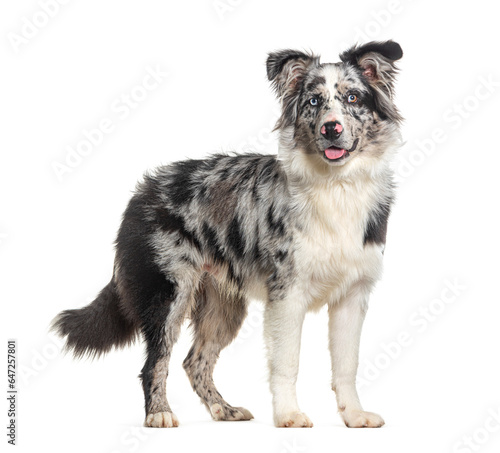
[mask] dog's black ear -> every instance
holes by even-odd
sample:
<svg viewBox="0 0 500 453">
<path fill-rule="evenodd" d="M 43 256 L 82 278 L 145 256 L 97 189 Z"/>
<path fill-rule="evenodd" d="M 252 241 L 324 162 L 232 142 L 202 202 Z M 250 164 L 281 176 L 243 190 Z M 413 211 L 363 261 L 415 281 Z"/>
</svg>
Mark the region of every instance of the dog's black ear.
<svg viewBox="0 0 500 453">
<path fill-rule="evenodd" d="M 364 76 L 370 84 L 380 85 L 384 85 L 389 88 L 392 95 L 393 82 L 397 69 L 394 62 L 402 58 L 403 52 L 399 44 L 391 40 L 383 42 L 372 42 L 359 46 L 354 46 L 340 55 L 340 59 L 345 62 L 361 68 Z"/>
<path fill-rule="evenodd" d="M 269 54 L 266 64 L 268 78 L 281 101 L 282 107 L 282 113 L 276 125 L 275 129 L 282 128 L 293 124 L 297 117 L 297 104 L 300 93 L 301 84 L 306 74 L 311 67 L 319 64 L 319 57 L 312 54 L 307 54 L 303 52 L 288 49 L 275 52 Z"/>
<path fill-rule="evenodd" d="M 341 54 L 340 57 L 342 61 L 357 64 L 364 55 L 371 53 L 379 54 L 388 60 L 395 61 L 401 59 L 403 55 L 403 52 L 399 44 L 391 40 L 383 42 L 372 42 L 359 46 L 354 46 Z"/>
<path fill-rule="evenodd" d="M 266 65 L 267 71 L 267 75 L 277 93 L 279 98 L 288 90 L 293 90 L 298 87 L 307 71 L 310 66 L 319 62 L 319 57 L 299 51 L 287 49 L 268 54 Z"/>
<path fill-rule="evenodd" d="M 395 77 L 398 71 L 394 62 L 402 58 L 403 52 L 399 44 L 391 40 L 383 42 L 372 42 L 359 46 L 354 46 L 341 54 L 340 59 L 345 63 L 351 64 L 361 69 L 363 76 L 372 87 L 375 95 L 375 100 L 382 113 L 388 117 L 396 121 L 401 121 L 401 118 L 392 102 Z"/>
</svg>

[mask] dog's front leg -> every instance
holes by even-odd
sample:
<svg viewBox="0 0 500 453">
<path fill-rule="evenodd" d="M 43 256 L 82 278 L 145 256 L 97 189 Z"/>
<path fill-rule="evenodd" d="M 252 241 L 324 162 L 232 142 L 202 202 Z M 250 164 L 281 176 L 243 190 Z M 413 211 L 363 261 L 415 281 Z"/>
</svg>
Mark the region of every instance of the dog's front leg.
<svg viewBox="0 0 500 453">
<path fill-rule="evenodd" d="M 338 409 L 347 427 L 381 427 L 384 423 L 383 418 L 374 413 L 363 411 L 356 389 L 356 378 L 361 331 L 367 308 L 369 293 L 369 288 L 363 285 L 358 285 L 350 290 L 346 297 L 339 302 L 329 306 L 329 342 L 332 364 L 332 388 L 336 393 Z"/>
<path fill-rule="evenodd" d="M 296 383 L 298 371 L 302 326 L 307 309 L 297 300 L 288 299 L 282 300 L 272 300 L 267 304 L 264 317 L 264 331 L 268 352 L 268 357 L 270 373 L 270 386 L 273 397 L 274 424 L 279 427 L 312 427 L 312 422 L 298 407 L 296 392 Z"/>
</svg>

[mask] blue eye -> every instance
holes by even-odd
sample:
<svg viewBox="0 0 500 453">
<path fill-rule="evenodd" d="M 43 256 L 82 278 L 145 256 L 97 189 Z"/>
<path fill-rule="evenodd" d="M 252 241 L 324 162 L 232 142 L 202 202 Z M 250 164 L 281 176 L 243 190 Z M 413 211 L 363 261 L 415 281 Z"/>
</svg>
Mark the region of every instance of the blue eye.
<svg viewBox="0 0 500 453">
<path fill-rule="evenodd" d="M 310 102 L 310 104 L 314 106 L 318 105 L 318 99 L 316 98 L 311 98 L 309 102 Z"/>
<path fill-rule="evenodd" d="M 350 94 L 347 99 L 348 103 L 356 103 L 358 99 L 356 95 L 352 94 Z"/>
</svg>

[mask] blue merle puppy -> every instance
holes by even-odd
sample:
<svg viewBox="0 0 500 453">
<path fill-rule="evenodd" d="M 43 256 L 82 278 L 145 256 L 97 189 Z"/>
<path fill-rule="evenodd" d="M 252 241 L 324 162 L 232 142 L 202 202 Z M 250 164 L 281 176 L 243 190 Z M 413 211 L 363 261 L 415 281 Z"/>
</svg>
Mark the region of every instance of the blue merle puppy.
<svg viewBox="0 0 500 453">
<path fill-rule="evenodd" d="M 275 425 L 281 427 L 312 427 L 312 422 L 298 407 L 295 385 L 298 371 L 302 326 L 306 312 L 327 306 L 329 315 L 329 344 L 333 369 L 332 384 L 341 416 L 348 427 L 380 427 L 385 423 L 379 415 L 362 409 L 355 386 L 360 335 L 370 293 L 381 274 L 387 223 L 393 197 L 393 178 L 390 161 L 399 146 L 401 117 L 394 103 L 395 61 L 402 57 L 401 47 L 393 40 L 356 46 L 339 55 L 342 62 L 324 64 L 314 55 L 288 49 L 269 54 L 266 71 L 281 103 L 282 112 L 275 128 L 279 131 L 279 156 L 254 154 L 240 155 L 218 155 L 202 160 L 188 160 L 161 167 L 144 177 L 126 209 L 116 242 L 116 258 L 112 279 L 91 304 L 81 309 L 63 311 L 54 321 L 54 329 L 67 339 L 67 346 L 76 356 L 101 354 L 129 344 L 141 333 L 148 353 L 141 375 L 145 397 L 146 427 L 178 427 L 178 420 L 167 402 L 166 385 L 170 355 L 184 319 L 190 318 L 195 340 L 183 364 L 192 385 L 214 420 L 248 420 L 254 417 L 247 409 L 228 404 L 217 390 L 212 375 L 219 354 L 236 336 L 246 316 L 249 299 L 259 299 L 265 303 L 264 328 L 267 346 Z"/>
</svg>

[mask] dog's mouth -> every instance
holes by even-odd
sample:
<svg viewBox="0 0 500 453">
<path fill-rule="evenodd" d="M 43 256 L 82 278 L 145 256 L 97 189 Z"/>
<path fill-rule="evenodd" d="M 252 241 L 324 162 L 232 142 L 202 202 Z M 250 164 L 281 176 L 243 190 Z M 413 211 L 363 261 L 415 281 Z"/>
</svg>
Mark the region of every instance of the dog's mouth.
<svg viewBox="0 0 500 453">
<path fill-rule="evenodd" d="M 339 147 L 333 146 L 328 147 L 324 151 L 324 155 L 328 161 L 340 161 L 345 159 L 349 157 L 349 153 L 354 151 L 359 143 L 359 139 L 356 139 L 354 142 L 352 147 L 348 150 Z"/>
<path fill-rule="evenodd" d="M 331 161 L 337 161 L 343 159 L 349 155 L 349 152 L 343 148 L 340 148 L 333 146 L 326 148 L 324 152 L 326 158 Z"/>
</svg>

